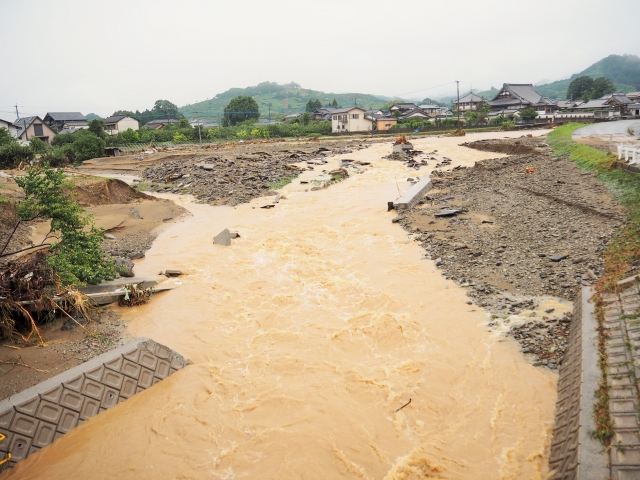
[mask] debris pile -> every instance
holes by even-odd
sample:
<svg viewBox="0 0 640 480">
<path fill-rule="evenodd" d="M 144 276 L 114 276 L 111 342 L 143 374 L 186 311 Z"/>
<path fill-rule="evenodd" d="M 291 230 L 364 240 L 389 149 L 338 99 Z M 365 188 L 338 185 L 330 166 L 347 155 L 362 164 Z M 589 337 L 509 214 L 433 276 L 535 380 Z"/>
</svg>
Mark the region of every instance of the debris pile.
<svg viewBox="0 0 640 480">
<path fill-rule="evenodd" d="M 328 155 L 346 154 L 366 147 L 366 145 L 354 145 L 347 148 L 328 148 L 315 146 L 312 151 L 292 150 L 283 150 L 280 144 L 280 150 L 269 153 L 265 151 L 258 151 L 241 155 L 236 155 L 231 158 L 220 155 L 203 158 L 165 162 L 143 171 L 143 181 L 152 182 L 149 191 L 192 194 L 202 202 L 233 205 L 248 202 L 254 198 L 275 194 L 274 190 L 278 189 L 307 169 L 313 170 L 313 165 L 324 165 Z M 296 165 L 303 162 L 307 163 L 307 167 Z"/>
<path fill-rule="evenodd" d="M 479 150 L 514 155 L 537 154 L 546 154 L 550 152 L 549 148 L 544 137 L 534 137 L 530 134 L 519 138 L 497 139 L 480 140 L 473 142 L 460 144 L 463 146 Z"/>
<path fill-rule="evenodd" d="M 64 317 L 77 322 L 72 315 L 78 315 L 90 320 L 90 307 L 87 297 L 76 290 L 62 288 L 60 279 L 46 261 L 44 252 L 38 252 L 34 254 L 7 264 L 0 272 L 0 338 L 20 338 L 26 343 L 37 337 L 40 343 L 45 344 L 37 325 L 53 318 L 54 312 L 62 313 Z"/>
</svg>

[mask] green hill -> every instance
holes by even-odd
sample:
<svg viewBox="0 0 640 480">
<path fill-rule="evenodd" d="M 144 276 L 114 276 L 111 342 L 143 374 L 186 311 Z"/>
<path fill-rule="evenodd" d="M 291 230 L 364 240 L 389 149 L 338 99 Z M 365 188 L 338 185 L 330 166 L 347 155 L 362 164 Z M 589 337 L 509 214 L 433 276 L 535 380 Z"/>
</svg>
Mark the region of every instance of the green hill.
<svg viewBox="0 0 640 480">
<path fill-rule="evenodd" d="M 373 95 L 358 93 L 351 93 L 337 94 L 301 88 L 299 84 L 293 83 L 281 85 L 274 82 L 263 82 L 256 86 L 244 88 L 233 88 L 217 95 L 212 99 L 180 107 L 178 111 L 190 119 L 197 118 L 209 118 L 214 121 L 233 97 L 240 96 L 252 96 L 259 105 L 261 116 L 266 117 L 269 111 L 269 102 L 271 106 L 271 116 L 288 114 L 304 112 L 308 101 L 317 99 L 324 105 L 330 104 L 335 99 L 339 106 L 345 107 L 353 105 L 357 100 L 357 105 L 367 109 L 379 108 L 388 101 L 383 98 Z"/>
<path fill-rule="evenodd" d="M 540 93 L 553 99 L 566 99 L 566 93 L 571 81 L 578 77 L 586 75 L 593 78 L 602 77 L 606 77 L 614 83 L 617 91 L 627 92 L 640 90 L 640 57 L 633 55 L 610 55 L 602 59 L 581 72 L 573 75 L 568 79 L 558 81 L 547 84 L 536 86 L 536 90 Z"/>
<path fill-rule="evenodd" d="M 605 77 L 612 81 L 616 87 L 616 91 L 625 92 L 637 91 L 640 90 L 640 58 L 634 55 L 609 55 L 581 72 L 573 75 L 568 79 L 561 80 L 547 84 L 537 85 L 535 87 L 537 91 L 543 95 L 553 99 L 566 99 L 567 90 L 571 81 L 578 77 L 586 75 L 594 78 Z M 493 88 L 486 91 L 475 92 L 476 94 L 489 100 L 495 97 L 500 89 Z"/>
</svg>

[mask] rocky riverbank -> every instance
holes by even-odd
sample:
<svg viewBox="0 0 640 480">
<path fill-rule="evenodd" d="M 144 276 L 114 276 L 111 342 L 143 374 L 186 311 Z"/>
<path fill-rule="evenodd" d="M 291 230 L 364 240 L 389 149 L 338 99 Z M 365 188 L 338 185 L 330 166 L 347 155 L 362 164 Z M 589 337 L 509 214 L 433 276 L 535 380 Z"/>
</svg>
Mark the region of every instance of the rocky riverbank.
<svg viewBox="0 0 640 480">
<path fill-rule="evenodd" d="M 432 173 L 433 188 L 418 207 L 398 220 L 421 244 L 445 276 L 468 289 L 468 294 L 475 303 L 493 312 L 494 327 L 512 315 L 535 309 L 539 304 L 535 299 L 544 296 L 562 297 L 572 300 L 582 283 L 593 283 L 603 270 L 602 251 L 624 220 L 621 209 L 614 204 L 605 185 L 590 174 L 583 174 L 573 162 L 538 153 L 481 161 L 471 168 L 460 168 Z M 570 317 L 563 312 L 550 311 L 510 329 L 510 334 L 520 342 L 525 353 L 536 354 L 536 360 L 554 366 L 561 362 Z M 542 139 L 517 139 L 511 141 L 514 146 L 547 150 Z M 507 150 L 508 141 L 497 141 L 498 148 Z M 483 148 L 491 145 L 491 141 L 482 141 Z"/>
</svg>

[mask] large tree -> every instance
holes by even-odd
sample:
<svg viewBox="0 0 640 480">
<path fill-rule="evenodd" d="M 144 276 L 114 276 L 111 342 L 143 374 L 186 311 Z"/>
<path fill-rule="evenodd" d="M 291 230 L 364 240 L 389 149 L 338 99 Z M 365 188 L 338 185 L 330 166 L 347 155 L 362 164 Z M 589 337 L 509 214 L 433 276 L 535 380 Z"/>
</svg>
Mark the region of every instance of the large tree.
<svg viewBox="0 0 640 480">
<path fill-rule="evenodd" d="M 320 101 L 316 99 L 317 100 L 309 100 L 306 105 L 306 111 L 308 112 L 312 112 L 320 108 L 322 108 L 322 104 Z"/>
<path fill-rule="evenodd" d="M 250 96 L 239 96 L 232 99 L 224 109 L 223 125 L 225 126 L 234 125 L 250 119 L 258 120 L 260 115 L 258 103 Z"/>
<path fill-rule="evenodd" d="M 590 96 L 590 94 L 593 89 L 593 85 L 594 81 L 591 77 L 587 76 L 582 76 L 573 80 L 570 84 L 567 91 L 567 99 L 576 100 L 582 98 L 586 95 L 585 94 Z"/>
<path fill-rule="evenodd" d="M 591 97 L 594 98 L 599 98 L 605 95 L 616 92 L 615 85 L 608 79 L 604 77 L 599 77 L 594 80 L 593 85 L 593 91 Z"/>
</svg>

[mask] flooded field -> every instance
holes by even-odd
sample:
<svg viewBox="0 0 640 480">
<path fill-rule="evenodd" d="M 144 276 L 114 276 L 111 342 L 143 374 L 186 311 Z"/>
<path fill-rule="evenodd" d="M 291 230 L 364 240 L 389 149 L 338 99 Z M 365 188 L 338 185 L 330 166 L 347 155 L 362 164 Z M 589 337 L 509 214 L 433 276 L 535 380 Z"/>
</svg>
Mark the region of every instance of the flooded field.
<svg viewBox="0 0 640 480">
<path fill-rule="evenodd" d="M 387 203 L 409 188 L 406 178 L 427 173 L 432 165 L 418 172 L 380 158 L 390 152 L 390 144 L 374 144 L 371 148 L 330 159 L 327 171 L 343 158 L 372 162 L 372 166 L 327 189 L 312 191 L 299 181 L 313 179 L 319 172 L 307 172 L 280 191 L 283 197 L 274 209 L 260 209 L 270 198 L 231 208 L 197 204 L 187 197 L 167 196 L 193 214 L 165 230 L 137 266 L 136 275 L 152 276 L 170 267 L 184 270 L 179 289 L 160 294 L 145 306 L 121 311 L 133 336 L 147 336 L 171 347 L 195 363 L 165 381 L 90 420 L 13 469 L 5 478 L 18 479 L 146 479 L 335 478 L 390 479 L 545 479 L 556 395 L 556 374 L 527 364 L 515 343 L 487 330 L 488 315 L 479 307 L 467 304 L 465 291 L 443 277 L 406 232 L 390 221 L 397 213 L 386 211 Z M 417 149 L 437 150 L 457 164 L 472 165 L 474 161 L 501 155 L 457 146 L 464 141 L 520 134 L 487 133 L 458 138 L 424 139 L 413 142 Z M 226 227 L 241 234 L 229 247 L 212 245 L 212 238 Z"/>
</svg>

